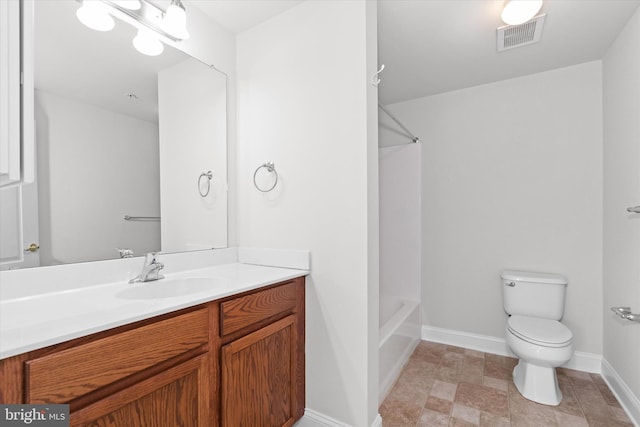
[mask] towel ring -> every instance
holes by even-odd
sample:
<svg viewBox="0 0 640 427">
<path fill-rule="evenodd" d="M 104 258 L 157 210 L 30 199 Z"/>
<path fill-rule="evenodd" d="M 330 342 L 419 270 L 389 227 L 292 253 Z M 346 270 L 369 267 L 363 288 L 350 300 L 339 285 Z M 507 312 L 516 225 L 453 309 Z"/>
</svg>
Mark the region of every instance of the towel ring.
<svg viewBox="0 0 640 427">
<path fill-rule="evenodd" d="M 209 194 L 211 183 L 212 177 L 213 179 L 213 175 L 212 171 L 208 171 L 205 173 L 206 172 L 201 173 L 197 181 L 198 191 L 201 197 L 205 197 Z M 207 178 L 206 184 L 207 182 L 207 187 L 205 192 L 203 192 L 202 188 L 201 181 L 203 177 Z"/>
<path fill-rule="evenodd" d="M 267 162 L 267 163 L 260 165 L 255 171 L 253 175 L 253 179 L 254 185 L 258 191 L 263 192 L 269 192 L 274 189 L 278 182 L 278 174 L 275 168 L 275 164 L 272 162 Z M 258 171 L 263 168 L 266 168 L 268 172 L 275 174 L 275 180 L 272 186 L 267 189 L 263 189 L 259 187 L 256 181 L 256 178 Z"/>
</svg>

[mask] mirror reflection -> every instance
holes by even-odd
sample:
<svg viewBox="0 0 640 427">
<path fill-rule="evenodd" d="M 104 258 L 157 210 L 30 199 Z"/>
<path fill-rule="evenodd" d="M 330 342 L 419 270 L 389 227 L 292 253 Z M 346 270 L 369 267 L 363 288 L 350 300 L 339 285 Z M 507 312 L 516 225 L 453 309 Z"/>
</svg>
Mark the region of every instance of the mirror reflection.
<svg viewBox="0 0 640 427">
<path fill-rule="evenodd" d="M 37 162 L 37 183 L 23 186 L 21 197 L 15 197 L 16 203 L 22 203 L 22 218 L 16 218 L 16 226 L 24 223 L 25 229 L 10 232 L 24 233 L 26 246 L 33 242 L 39 248 L 24 255 L 25 263 L 2 261 L 2 268 L 18 268 L 111 259 L 154 251 L 170 252 L 223 247 L 227 246 L 226 143 L 226 76 L 167 44 L 159 56 L 146 56 L 137 51 L 132 44 L 138 30 L 128 23 L 117 20 L 113 30 L 106 32 L 90 30 L 75 17 L 80 4 L 74 0 L 35 1 L 35 103 Z M 3 220 L 3 236 L 9 231 Z"/>
</svg>

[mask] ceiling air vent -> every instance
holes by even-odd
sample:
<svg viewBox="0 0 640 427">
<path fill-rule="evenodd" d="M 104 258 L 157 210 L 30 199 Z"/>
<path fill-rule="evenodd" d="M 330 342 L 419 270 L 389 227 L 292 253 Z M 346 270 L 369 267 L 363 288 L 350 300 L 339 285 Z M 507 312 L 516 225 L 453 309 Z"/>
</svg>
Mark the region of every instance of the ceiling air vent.
<svg viewBox="0 0 640 427">
<path fill-rule="evenodd" d="M 543 26 L 546 14 L 542 14 L 523 24 L 517 25 L 509 25 L 501 27 L 497 29 L 497 48 L 498 52 L 534 43 L 540 41 Z"/>
</svg>

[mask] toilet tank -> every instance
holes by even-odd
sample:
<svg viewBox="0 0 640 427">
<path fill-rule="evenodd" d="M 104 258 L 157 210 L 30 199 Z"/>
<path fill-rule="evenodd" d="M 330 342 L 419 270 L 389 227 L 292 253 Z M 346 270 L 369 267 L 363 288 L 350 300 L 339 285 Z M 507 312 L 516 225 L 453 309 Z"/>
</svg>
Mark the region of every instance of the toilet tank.
<svg viewBox="0 0 640 427">
<path fill-rule="evenodd" d="M 501 273 L 502 283 L 503 304 L 506 312 L 511 315 L 520 315 L 537 317 L 554 320 L 560 320 L 564 312 L 566 287 L 568 282 L 564 276 L 557 274 L 506 270 Z"/>
</svg>

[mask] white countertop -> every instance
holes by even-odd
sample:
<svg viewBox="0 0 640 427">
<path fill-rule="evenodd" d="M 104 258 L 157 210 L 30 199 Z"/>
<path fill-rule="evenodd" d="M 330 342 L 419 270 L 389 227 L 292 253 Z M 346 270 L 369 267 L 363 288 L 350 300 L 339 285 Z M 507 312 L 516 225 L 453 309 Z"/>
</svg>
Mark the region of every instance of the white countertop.
<svg viewBox="0 0 640 427">
<path fill-rule="evenodd" d="M 193 277 L 198 278 L 211 278 L 211 288 L 178 296 L 133 299 L 125 292 L 137 286 L 152 286 L 163 281 L 130 284 L 124 281 L 70 289 L 36 295 L 0 300 L 0 360 L 5 358 L 134 322 L 265 286 L 309 274 L 306 270 L 246 264 L 236 262 L 204 268 L 165 274 L 165 280 Z"/>
</svg>

